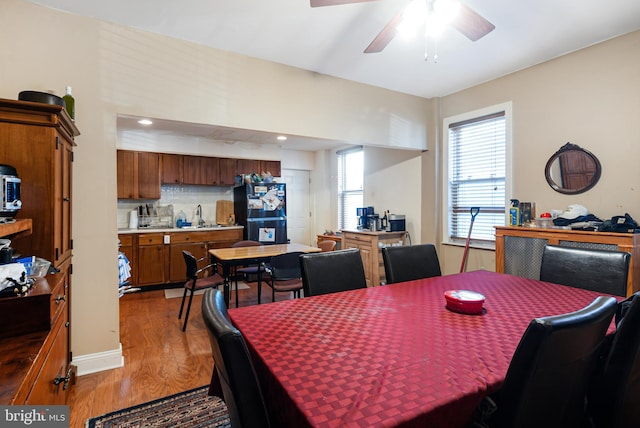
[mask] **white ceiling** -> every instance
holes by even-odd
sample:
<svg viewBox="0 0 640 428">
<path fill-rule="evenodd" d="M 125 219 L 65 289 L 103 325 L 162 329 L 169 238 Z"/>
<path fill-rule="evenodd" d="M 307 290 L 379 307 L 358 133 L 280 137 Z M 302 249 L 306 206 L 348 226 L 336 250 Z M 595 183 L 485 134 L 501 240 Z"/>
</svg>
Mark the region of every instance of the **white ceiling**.
<svg viewBox="0 0 640 428">
<path fill-rule="evenodd" d="M 424 60 L 425 42 L 419 37 L 410 42 L 397 37 L 380 53 L 363 54 L 364 50 L 390 19 L 407 4 L 410 0 L 381 0 L 351 4 L 311 8 L 308 0 L 30 0 L 35 3 L 62 10 L 254 57 L 426 98 L 444 96 L 614 37 L 640 29 L 640 0 L 539 0 L 535 1 L 497 0 L 463 0 L 466 4 L 495 25 L 496 29 L 476 42 L 472 42 L 454 29 L 446 29 L 437 45 L 438 63 Z"/>
</svg>

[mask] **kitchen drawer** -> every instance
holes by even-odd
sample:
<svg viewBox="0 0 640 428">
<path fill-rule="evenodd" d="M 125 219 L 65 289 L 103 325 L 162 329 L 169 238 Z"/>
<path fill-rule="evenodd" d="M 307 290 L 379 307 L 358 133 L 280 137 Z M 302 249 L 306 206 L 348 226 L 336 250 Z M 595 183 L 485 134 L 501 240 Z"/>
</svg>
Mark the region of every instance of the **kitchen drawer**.
<svg viewBox="0 0 640 428">
<path fill-rule="evenodd" d="M 120 244 L 121 247 L 132 246 L 133 244 L 133 235 L 131 234 L 119 234 L 118 237 Z"/>
<path fill-rule="evenodd" d="M 162 245 L 164 241 L 164 234 L 160 233 L 156 234 L 140 234 L 138 237 L 138 246 L 155 245 Z"/>
<path fill-rule="evenodd" d="M 175 233 L 170 233 L 171 239 L 171 244 L 184 243 L 203 242 L 207 239 L 205 239 L 206 232 L 179 232 Z"/>
<path fill-rule="evenodd" d="M 60 273 L 48 276 L 48 281 L 51 286 L 50 306 L 51 322 L 53 325 L 58 317 L 59 317 L 63 310 L 66 310 L 68 299 L 68 287 L 69 283 L 68 278 L 68 270 L 65 265 Z"/>
</svg>

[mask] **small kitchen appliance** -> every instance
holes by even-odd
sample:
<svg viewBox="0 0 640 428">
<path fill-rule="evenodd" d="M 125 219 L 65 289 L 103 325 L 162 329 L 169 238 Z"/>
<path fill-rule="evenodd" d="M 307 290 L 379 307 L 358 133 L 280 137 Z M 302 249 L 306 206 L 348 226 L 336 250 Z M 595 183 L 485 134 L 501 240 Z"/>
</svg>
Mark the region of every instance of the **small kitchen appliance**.
<svg viewBox="0 0 640 428">
<path fill-rule="evenodd" d="M 406 230 L 406 224 L 405 215 L 393 214 L 389 214 L 387 222 L 387 231 L 391 232 L 404 231 Z"/>
<path fill-rule="evenodd" d="M 360 208 L 356 208 L 358 220 L 357 229 L 360 230 L 367 229 L 368 227 L 367 207 L 362 207 Z"/>
<path fill-rule="evenodd" d="M 11 218 L 15 217 L 22 205 L 20 197 L 21 185 L 21 181 L 17 174 L 16 169 L 12 166 L 0 164 L 0 177 L 2 181 L 2 203 L 0 207 L 0 217 L 7 218 Z"/>
</svg>

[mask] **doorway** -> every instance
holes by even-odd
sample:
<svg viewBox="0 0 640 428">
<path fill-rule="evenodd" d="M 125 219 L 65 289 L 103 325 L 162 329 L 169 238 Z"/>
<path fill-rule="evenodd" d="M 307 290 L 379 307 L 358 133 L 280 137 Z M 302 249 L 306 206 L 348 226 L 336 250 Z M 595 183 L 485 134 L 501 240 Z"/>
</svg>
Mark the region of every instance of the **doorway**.
<svg viewBox="0 0 640 428">
<path fill-rule="evenodd" d="M 287 235 L 290 242 L 299 243 L 307 245 L 314 245 L 311 235 L 310 191 L 310 171 L 302 170 L 283 169 L 281 173 L 284 180 L 287 186 L 287 211 Z"/>
</svg>

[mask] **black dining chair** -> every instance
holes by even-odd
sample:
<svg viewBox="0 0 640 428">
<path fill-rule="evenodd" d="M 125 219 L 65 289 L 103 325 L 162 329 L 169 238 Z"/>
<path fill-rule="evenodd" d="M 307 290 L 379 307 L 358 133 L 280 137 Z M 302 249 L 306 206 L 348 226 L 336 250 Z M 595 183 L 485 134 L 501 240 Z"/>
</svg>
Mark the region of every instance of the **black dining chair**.
<svg viewBox="0 0 640 428">
<path fill-rule="evenodd" d="M 640 427 L 640 292 L 637 292 L 628 299 L 618 304 L 618 311 L 616 318 L 620 317 L 611 347 L 605 358 L 602 371 L 594 383 L 589 395 L 588 404 L 593 423 L 596 428 L 635 428 Z"/>
<path fill-rule="evenodd" d="M 593 378 L 607 330 L 615 313 L 617 304 L 616 298 L 600 296 L 583 309 L 567 314 L 533 319 L 524 333 L 510 363 L 502 389 L 495 395 L 496 411 L 483 423 L 490 428 L 582 428 L 587 420 L 585 408 L 587 390 L 590 382 Z"/>
<path fill-rule="evenodd" d="M 206 257 L 198 259 L 188 251 L 182 251 L 186 269 L 186 280 L 184 284 L 184 290 L 178 319 L 181 319 L 187 295 L 189 293 L 189 297 L 182 331 L 186 331 L 186 328 L 190 312 L 193 296 L 196 291 L 218 286 L 224 284 L 224 278 L 217 273 L 217 266 L 214 264 L 208 264 L 199 269 L 198 264 L 210 259 Z"/>
<path fill-rule="evenodd" d="M 305 297 L 350 290 L 361 288 L 366 288 L 366 279 L 362 260 L 359 249 L 354 248 L 325 252 L 301 254 L 300 259 L 303 287 Z"/>
<path fill-rule="evenodd" d="M 619 296 L 626 296 L 630 259 L 630 254 L 626 252 L 576 248 L 563 246 L 547 245 L 543 251 L 540 272 L 540 280 Z"/>
<path fill-rule="evenodd" d="M 258 303 L 260 303 L 261 295 L 261 275 L 264 271 L 264 267 L 261 263 L 257 265 L 243 266 L 238 266 L 234 267 L 234 272 L 233 276 L 236 292 L 236 307 L 239 307 L 238 284 L 238 278 L 241 276 L 246 279 L 250 275 L 258 275 L 258 280 L 257 284 L 258 292 Z M 251 240 L 243 240 L 233 243 L 232 248 L 255 246 L 262 246 L 263 244 L 257 241 Z"/>
<path fill-rule="evenodd" d="M 265 266 L 265 271 L 268 276 L 265 281 L 272 290 L 272 302 L 275 302 L 275 292 L 293 292 L 293 298 L 299 298 L 303 285 L 301 276 L 300 257 L 304 252 L 292 252 L 271 257 L 269 264 Z"/>
<path fill-rule="evenodd" d="M 210 341 L 214 363 L 214 368 L 217 372 L 224 400 L 228 409 L 232 428 L 239 428 L 270 427 L 271 423 L 266 405 L 249 351 L 241 332 L 231 324 L 222 293 L 218 290 L 210 289 L 205 293 L 202 303 L 202 313 Z"/>
<path fill-rule="evenodd" d="M 432 244 L 421 244 L 419 245 L 382 247 L 382 254 L 385 271 L 386 283 L 389 284 L 437 276 L 441 276 L 441 270 L 435 246 Z"/>
</svg>

